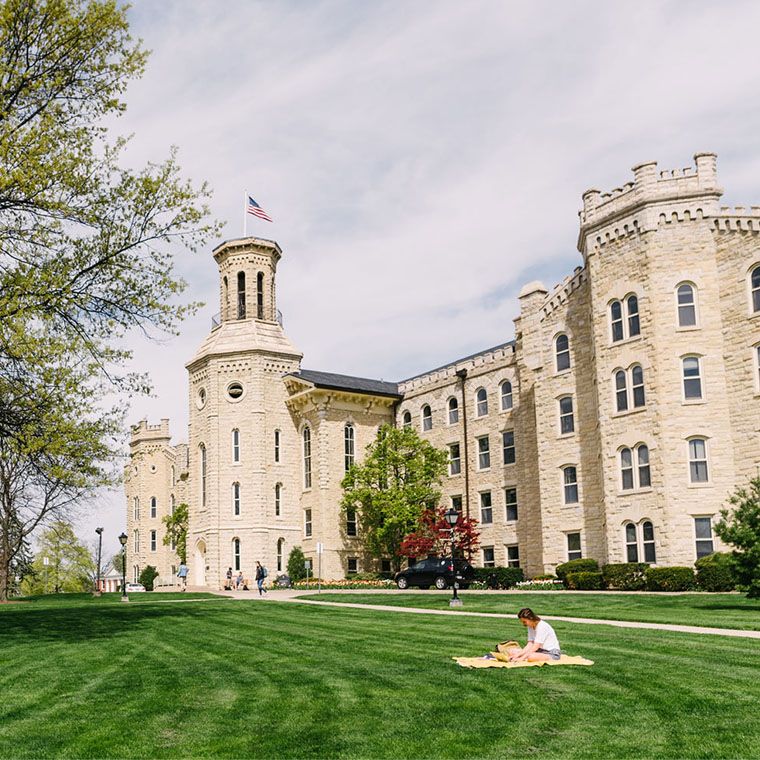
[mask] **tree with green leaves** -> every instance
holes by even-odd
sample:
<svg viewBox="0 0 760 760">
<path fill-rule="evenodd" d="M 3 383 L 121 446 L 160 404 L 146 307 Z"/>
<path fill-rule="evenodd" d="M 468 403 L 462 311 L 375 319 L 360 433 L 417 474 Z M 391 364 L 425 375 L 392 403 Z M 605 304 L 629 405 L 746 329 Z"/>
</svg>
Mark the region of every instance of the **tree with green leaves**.
<svg viewBox="0 0 760 760">
<path fill-rule="evenodd" d="M 182 563 L 186 563 L 187 559 L 187 542 L 189 522 L 189 507 L 187 503 L 182 503 L 176 506 L 172 514 L 163 516 L 162 521 L 166 527 L 166 532 L 163 538 L 163 544 L 167 546 L 174 545 L 178 556 Z"/>
<path fill-rule="evenodd" d="M 297 581 L 306 577 L 306 573 L 305 556 L 300 546 L 295 546 L 289 553 L 287 564 L 287 571 L 291 581 Z"/>
<path fill-rule="evenodd" d="M 441 494 L 439 486 L 446 471 L 448 456 L 445 451 L 439 450 L 423 439 L 412 428 L 397 428 L 385 425 L 380 428 L 375 440 L 368 447 L 363 461 L 351 467 L 342 482 L 343 491 L 342 508 L 344 512 L 355 511 L 359 525 L 359 535 L 367 552 L 375 558 L 389 557 L 400 567 L 401 545 L 404 537 L 416 530 L 425 509 L 438 503 Z"/>
<path fill-rule="evenodd" d="M 732 554 L 734 562 L 733 570 L 739 584 L 746 587 L 748 598 L 760 598 L 760 476 L 750 479 L 749 487 L 739 487 L 729 499 L 730 508 L 721 510 L 721 520 L 714 525 L 715 533 L 726 543 L 734 547 Z"/>
<path fill-rule="evenodd" d="M 144 586 L 147 591 L 154 591 L 154 582 L 159 574 L 156 568 L 151 565 L 147 565 L 140 573 L 138 580 L 138 582 Z"/>
<path fill-rule="evenodd" d="M 62 521 L 55 521 L 41 535 L 33 565 L 33 576 L 28 576 L 22 583 L 22 592 L 26 595 L 33 595 L 45 593 L 78 593 L 92 590 L 95 567 L 90 551 L 77 538 L 70 524 Z"/>
</svg>

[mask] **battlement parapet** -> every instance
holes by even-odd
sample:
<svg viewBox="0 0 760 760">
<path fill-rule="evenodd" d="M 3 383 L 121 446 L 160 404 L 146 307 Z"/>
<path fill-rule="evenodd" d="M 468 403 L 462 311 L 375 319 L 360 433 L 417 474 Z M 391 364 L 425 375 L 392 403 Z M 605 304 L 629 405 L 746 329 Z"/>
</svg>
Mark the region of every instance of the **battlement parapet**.
<svg viewBox="0 0 760 760">
<path fill-rule="evenodd" d="M 162 418 L 158 425 L 149 425 L 147 419 L 140 420 L 139 423 L 131 427 L 131 433 L 130 446 L 134 446 L 140 443 L 148 441 L 154 442 L 163 440 L 169 441 L 171 437 L 169 427 L 169 418 Z"/>
<path fill-rule="evenodd" d="M 580 288 L 584 281 L 586 271 L 584 267 L 576 267 L 573 273 L 564 278 L 547 296 L 542 308 L 542 320 L 548 317 L 559 308 L 565 305 L 574 292 Z"/>
<path fill-rule="evenodd" d="M 715 218 L 714 223 L 715 229 L 722 231 L 735 231 L 760 232 L 760 206 L 750 206 L 748 210 L 746 206 L 738 206 L 734 207 L 721 207 L 720 211 L 720 215 Z"/>
</svg>

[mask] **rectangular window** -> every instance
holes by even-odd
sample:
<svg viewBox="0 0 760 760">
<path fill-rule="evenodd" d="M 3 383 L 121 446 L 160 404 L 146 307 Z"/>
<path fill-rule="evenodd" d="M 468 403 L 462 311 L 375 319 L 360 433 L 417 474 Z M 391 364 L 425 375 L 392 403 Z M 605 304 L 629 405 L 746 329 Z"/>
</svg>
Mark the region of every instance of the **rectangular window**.
<svg viewBox="0 0 760 760">
<path fill-rule="evenodd" d="M 358 558 L 349 557 L 347 561 L 347 574 L 354 574 L 358 573 Z"/>
<path fill-rule="evenodd" d="M 505 488 L 506 514 L 506 520 L 509 522 L 516 521 L 518 518 L 517 488 Z"/>
<path fill-rule="evenodd" d="M 303 449 L 304 471 L 304 488 L 307 489 L 311 488 L 312 484 L 311 457 L 311 435 L 310 428 L 306 427 L 303 432 Z"/>
<path fill-rule="evenodd" d="M 235 464 L 240 462 L 240 433 L 238 429 L 234 429 L 232 432 L 232 460 Z"/>
<path fill-rule="evenodd" d="M 564 504 L 573 504 L 578 503 L 579 499 L 578 494 L 577 471 L 575 466 L 569 466 L 564 468 L 563 469 L 563 477 L 564 499 Z"/>
<path fill-rule="evenodd" d="M 151 501 L 150 516 L 152 518 L 156 518 L 157 514 L 157 502 L 156 497 L 152 497 Z"/>
<path fill-rule="evenodd" d="M 390 573 L 391 571 L 391 560 L 389 559 L 381 559 L 381 572 L 386 573 Z"/>
<path fill-rule="evenodd" d="M 490 468 L 490 448 L 489 437 L 487 436 L 478 439 L 478 466 L 480 470 L 482 470 Z"/>
<path fill-rule="evenodd" d="M 156 530 L 151 530 L 150 539 L 150 548 L 151 552 L 155 552 L 157 543 L 157 534 Z"/>
<path fill-rule="evenodd" d="M 137 553 L 139 552 L 139 532 L 138 530 L 134 530 L 134 535 L 133 533 L 134 539 L 134 552 Z"/>
<path fill-rule="evenodd" d="M 506 547 L 507 551 L 507 567 L 520 567 L 519 550 L 518 545 L 512 545 Z"/>
<path fill-rule="evenodd" d="M 503 462 L 505 465 L 514 464 L 516 460 L 514 431 L 505 431 L 502 433 L 503 443 Z"/>
<path fill-rule="evenodd" d="M 483 567 L 488 568 L 495 567 L 494 547 L 483 547 Z"/>
<path fill-rule="evenodd" d="M 686 357 L 682 361 L 684 400 L 696 399 L 702 399 L 701 375 L 699 358 L 695 357 Z"/>
<path fill-rule="evenodd" d="M 689 441 L 689 453 L 690 479 L 692 483 L 702 483 L 708 481 L 708 470 L 706 450 L 706 444 L 704 439 L 693 439 Z"/>
<path fill-rule="evenodd" d="M 275 487 L 275 516 L 281 516 L 281 492 L 282 486 L 278 483 Z"/>
<path fill-rule="evenodd" d="M 711 522 L 711 517 L 696 517 L 694 520 L 695 524 L 696 550 L 697 559 L 712 554 L 714 550 Z"/>
<path fill-rule="evenodd" d="M 570 395 L 559 400 L 560 426 L 560 431 L 563 436 L 574 432 L 574 423 L 573 400 Z"/>
<path fill-rule="evenodd" d="M 449 474 L 453 476 L 461 473 L 461 466 L 460 447 L 458 443 L 449 445 Z"/>
<path fill-rule="evenodd" d="M 307 538 L 312 536 L 312 510 L 307 508 L 304 512 L 304 534 Z"/>
<path fill-rule="evenodd" d="M 451 507 L 457 511 L 461 516 L 462 510 L 462 496 L 458 495 L 451 497 Z"/>
<path fill-rule="evenodd" d="M 346 532 L 347 536 L 352 537 L 357 537 L 357 527 L 356 510 L 346 510 Z"/>
<path fill-rule="evenodd" d="M 481 519 L 481 524 L 492 524 L 492 508 L 491 491 L 480 493 Z"/>
<path fill-rule="evenodd" d="M 581 533 L 579 532 L 567 534 L 567 557 L 568 561 L 582 558 L 581 543 Z"/>
<path fill-rule="evenodd" d="M 275 463 L 280 463 L 280 436 L 281 435 L 280 430 L 275 430 L 274 435 L 274 459 Z"/>
<path fill-rule="evenodd" d="M 233 513 L 236 517 L 240 515 L 240 483 L 233 483 Z"/>
</svg>

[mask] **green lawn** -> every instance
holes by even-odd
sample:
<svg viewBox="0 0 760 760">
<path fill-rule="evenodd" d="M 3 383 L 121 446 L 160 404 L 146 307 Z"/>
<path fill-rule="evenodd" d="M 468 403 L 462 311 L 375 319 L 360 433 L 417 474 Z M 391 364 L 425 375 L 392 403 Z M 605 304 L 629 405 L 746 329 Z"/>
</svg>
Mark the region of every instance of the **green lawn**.
<svg viewBox="0 0 760 760">
<path fill-rule="evenodd" d="M 703 758 L 760 756 L 760 712 L 757 708 L 757 675 L 760 664 L 760 641 L 558 623 L 555 627 L 565 650 L 595 659 L 595 666 L 468 671 L 452 663 L 451 655 L 480 655 L 499 639 L 525 636 L 517 621 L 414 615 L 283 603 L 217 600 L 174 603 L 147 595 L 137 604 L 80 597 L 0 606 L 0 756 L 4 758 L 83 757 L 339 757 L 350 758 L 523 757 L 530 754 L 557 757 Z"/>
<path fill-rule="evenodd" d="M 682 595 L 603 593 L 590 595 L 565 592 L 529 593 L 490 592 L 486 594 L 474 594 L 464 591 L 460 595 L 464 603 L 457 611 L 469 611 L 514 614 L 522 607 L 530 607 L 538 614 L 645 622 L 665 623 L 750 630 L 760 630 L 760 601 L 736 594 L 694 594 Z M 386 594 L 339 594 L 324 592 L 303 597 L 308 599 L 365 604 L 377 604 L 434 609 L 449 609 L 449 595 L 427 592 L 397 592 Z"/>
</svg>

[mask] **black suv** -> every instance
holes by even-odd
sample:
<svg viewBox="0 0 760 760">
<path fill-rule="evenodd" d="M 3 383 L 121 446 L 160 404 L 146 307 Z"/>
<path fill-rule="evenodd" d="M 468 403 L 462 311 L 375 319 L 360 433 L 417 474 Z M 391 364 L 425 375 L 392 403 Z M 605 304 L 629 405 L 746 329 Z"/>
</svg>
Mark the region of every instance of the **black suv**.
<svg viewBox="0 0 760 760">
<path fill-rule="evenodd" d="M 432 585 L 441 590 L 453 585 L 455 578 L 454 567 L 450 558 L 427 558 L 396 574 L 394 579 L 399 589 L 405 589 L 411 586 L 417 586 L 423 589 L 428 588 Z M 474 578 L 475 572 L 472 566 L 464 559 L 456 559 L 456 580 L 460 589 L 467 589 Z"/>
</svg>

